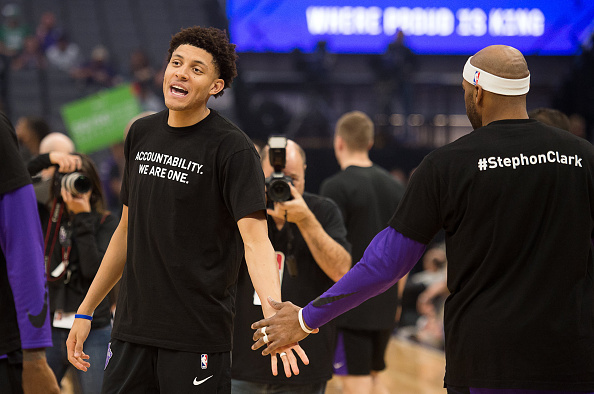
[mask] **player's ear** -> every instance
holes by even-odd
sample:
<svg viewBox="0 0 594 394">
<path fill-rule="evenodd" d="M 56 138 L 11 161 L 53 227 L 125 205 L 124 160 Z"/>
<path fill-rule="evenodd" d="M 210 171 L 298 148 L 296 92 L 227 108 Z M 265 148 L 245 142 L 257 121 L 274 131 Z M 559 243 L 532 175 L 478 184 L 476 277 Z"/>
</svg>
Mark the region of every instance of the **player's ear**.
<svg viewBox="0 0 594 394">
<path fill-rule="evenodd" d="M 484 98 L 484 92 L 483 88 L 480 85 L 476 85 L 475 88 L 475 104 L 477 105 L 481 105 Z"/>
<path fill-rule="evenodd" d="M 219 78 L 214 81 L 209 92 L 211 95 L 215 95 L 224 89 L 225 85 L 225 84 L 224 80 Z"/>
</svg>

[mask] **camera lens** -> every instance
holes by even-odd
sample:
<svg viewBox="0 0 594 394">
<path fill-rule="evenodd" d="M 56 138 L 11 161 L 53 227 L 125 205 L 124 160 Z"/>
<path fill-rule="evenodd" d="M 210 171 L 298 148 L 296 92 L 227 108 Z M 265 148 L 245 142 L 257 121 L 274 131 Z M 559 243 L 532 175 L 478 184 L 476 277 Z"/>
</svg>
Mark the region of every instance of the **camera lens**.
<svg viewBox="0 0 594 394">
<path fill-rule="evenodd" d="M 278 202 L 282 202 L 290 200 L 291 196 L 291 192 L 289 184 L 283 179 L 279 179 L 275 180 L 271 180 L 268 190 L 269 195 L 272 200 Z"/>
<path fill-rule="evenodd" d="M 64 176 L 61 183 L 62 188 L 73 195 L 79 195 L 88 192 L 91 188 L 91 182 L 89 178 L 82 174 L 77 172 L 73 172 Z"/>
</svg>

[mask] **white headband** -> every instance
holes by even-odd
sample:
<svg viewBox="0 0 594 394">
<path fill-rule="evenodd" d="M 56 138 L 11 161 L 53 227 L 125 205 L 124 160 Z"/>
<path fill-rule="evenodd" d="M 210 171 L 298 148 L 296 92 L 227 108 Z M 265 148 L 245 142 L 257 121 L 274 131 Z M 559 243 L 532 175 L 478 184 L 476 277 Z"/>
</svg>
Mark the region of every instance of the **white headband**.
<svg viewBox="0 0 594 394">
<path fill-rule="evenodd" d="M 473 85 L 480 85 L 484 90 L 501 95 L 512 96 L 518 96 L 528 93 L 530 85 L 530 75 L 521 79 L 510 79 L 499 77 L 473 66 L 470 62 L 472 56 L 468 58 L 468 59 L 464 67 L 463 74 L 463 78 L 469 83 Z"/>
</svg>

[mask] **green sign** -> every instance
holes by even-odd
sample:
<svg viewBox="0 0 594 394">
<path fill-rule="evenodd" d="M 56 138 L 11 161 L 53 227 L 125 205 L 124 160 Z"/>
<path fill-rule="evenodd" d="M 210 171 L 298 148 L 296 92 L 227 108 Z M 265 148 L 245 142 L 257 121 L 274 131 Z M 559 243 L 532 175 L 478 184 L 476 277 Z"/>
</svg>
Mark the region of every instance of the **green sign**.
<svg viewBox="0 0 594 394">
<path fill-rule="evenodd" d="M 123 140 L 124 129 L 130 120 L 142 111 L 137 99 L 134 95 L 130 84 L 124 84 L 113 88 L 105 90 L 82 99 L 64 105 L 61 109 L 62 116 L 69 133 L 75 144 L 78 152 L 89 153 L 102 149 Z"/>
</svg>

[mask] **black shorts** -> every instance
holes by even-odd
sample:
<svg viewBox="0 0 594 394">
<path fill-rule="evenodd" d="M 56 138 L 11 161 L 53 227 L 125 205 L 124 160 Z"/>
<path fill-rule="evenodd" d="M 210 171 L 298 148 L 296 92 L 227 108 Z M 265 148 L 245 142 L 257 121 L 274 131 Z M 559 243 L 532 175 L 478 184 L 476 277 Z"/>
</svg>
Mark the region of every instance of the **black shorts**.
<svg viewBox="0 0 594 394">
<path fill-rule="evenodd" d="M 334 361 L 334 373 L 337 375 L 369 375 L 373 372 L 379 372 L 386 368 L 384 356 L 392 333 L 392 329 L 380 330 L 355 330 L 339 328 Z"/>
<path fill-rule="evenodd" d="M 0 393 L 5 394 L 23 394 L 22 379 L 22 355 L 21 350 L 17 352 L 13 352 L 6 358 L 0 360 Z"/>
<path fill-rule="evenodd" d="M 176 393 L 231 394 L 231 379 L 230 375 L 231 359 L 230 352 L 204 354 L 178 351 L 143 345 L 113 339 L 109 346 L 106 360 L 102 394 L 137 394 Z"/>
<path fill-rule="evenodd" d="M 470 394 L 470 389 L 467 387 L 459 387 L 447 386 L 447 394 Z"/>
</svg>

